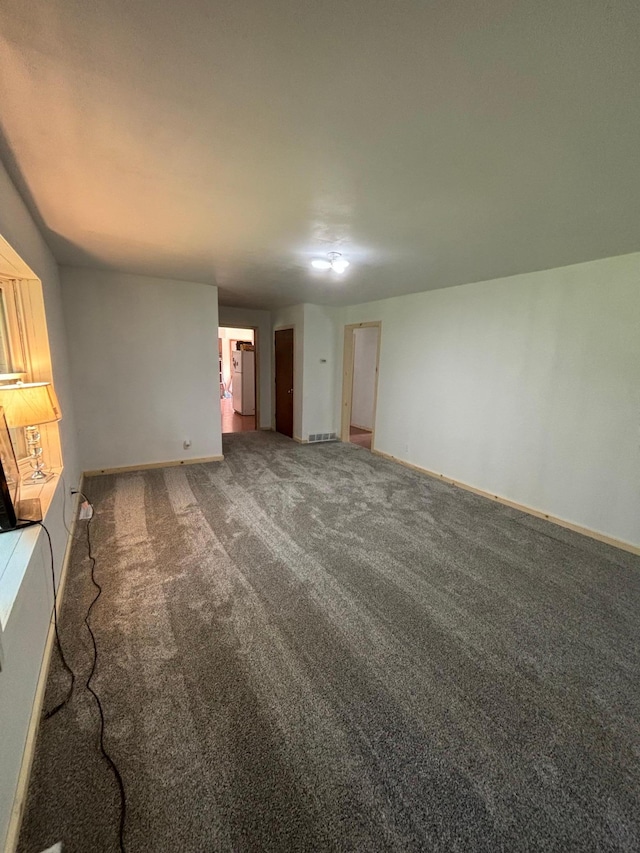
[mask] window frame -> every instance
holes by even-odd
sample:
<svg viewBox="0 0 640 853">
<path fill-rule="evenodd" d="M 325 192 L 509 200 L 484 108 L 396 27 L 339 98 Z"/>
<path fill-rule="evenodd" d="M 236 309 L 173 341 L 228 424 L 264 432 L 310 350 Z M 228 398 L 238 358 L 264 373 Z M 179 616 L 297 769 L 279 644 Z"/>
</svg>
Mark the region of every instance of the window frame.
<svg viewBox="0 0 640 853">
<path fill-rule="evenodd" d="M 24 312 L 21 300 L 20 284 L 16 279 L 0 276 L 0 298 L 6 334 L 6 347 L 10 369 L 6 374 L 0 374 L 0 384 L 11 383 L 19 379 L 29 381 L 26 333 L 24 327 Z M 29 457 L 23 428 L 14 428 L 9 430 L 15 453 L 19 463 Z"/>
<path fill-rule="evenodd" d="M 27 337 L 24 320 L 24 308 L 22 304 L 20 281 L 0 276 L 0 287 L 2 291 L 2 299 L 8 339 L 8 347 L 11 364 L 11 374 L 19 373 L 24 374 L 29 382 L 30 379 L 30 362 Z"/>
<path fill-rule="evenodd" d="M 12 372 L 0 378 L 0 382 L 14 382 L 18 379 L 27 382 L 52 381 L 49 345 L 41 282 L 37 279 L 25 278 L 0 274 L 0 285 L 7 329 L 8 343 Z M 56 468 L 62 465 L 61 449 L 58 427 L 56 423 L 40 425 L 41 440 L 47 467 Z M 28 453 L 24 430 L 19 428 L 9 430 L 20 468 L 28 466 Z"/>
</svg>

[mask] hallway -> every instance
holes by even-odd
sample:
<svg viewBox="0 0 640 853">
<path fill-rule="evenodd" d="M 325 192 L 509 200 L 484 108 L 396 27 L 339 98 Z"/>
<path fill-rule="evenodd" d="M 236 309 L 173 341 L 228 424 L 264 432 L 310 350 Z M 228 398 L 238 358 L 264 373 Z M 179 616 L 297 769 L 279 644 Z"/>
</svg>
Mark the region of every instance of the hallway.
<svg viewBox="0 0 640 853">
<path fill-rule="evenodd" d="M 233 398 L 223 398 L 220 401 L 221 406 L 222 430 L 222 434 L 251 431 L 256 430 L 255 415 L 249 415 L 245 416 L 237 414 L 233 408 Z"/>
<path fill-rule="evenodd" d="M 350 428 L 350 433 L 349 440 L 350 442 L 371 451 L 372 441 L 372 432 L 369 430 L 361 429 L 352 425 Z"/>
</svg>

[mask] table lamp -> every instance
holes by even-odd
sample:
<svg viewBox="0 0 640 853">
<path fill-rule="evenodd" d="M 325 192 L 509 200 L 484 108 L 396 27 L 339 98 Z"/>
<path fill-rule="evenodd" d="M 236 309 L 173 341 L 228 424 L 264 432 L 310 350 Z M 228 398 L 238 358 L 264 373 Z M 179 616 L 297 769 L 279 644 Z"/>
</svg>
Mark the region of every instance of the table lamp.
<svg viewBox="0 0 640 853">
<path fill-rule="evenodd" d="M 22 482 L 26 484 L 42 484 L 53 476 L 44 472 L 43 450 L 40 441 L 39 425 L 61 420 L 61 415 L 57 399 L 52 385 L 48 381 L 38 383 L 17 383 L 13 385 L 0 385 L 0 406 L 3 406 L 8 428 L 24 427 L 25 429 L 30 461 L 33 473 Z"/>
</svg>

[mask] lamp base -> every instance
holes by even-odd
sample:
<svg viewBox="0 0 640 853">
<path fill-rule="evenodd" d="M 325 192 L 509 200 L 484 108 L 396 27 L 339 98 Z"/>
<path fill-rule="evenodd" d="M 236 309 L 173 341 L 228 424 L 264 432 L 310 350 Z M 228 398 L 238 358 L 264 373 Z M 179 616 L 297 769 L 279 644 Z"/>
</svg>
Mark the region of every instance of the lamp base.
<svg viewBox="0 0 640 853">
<path fill-rule="evenodd" d="M 54 478 L 55 474 L 52 472 L 34 471 L 33 473 L 25 477 L 21 482 L 21 486 L 42 485 Z"/>
</svg>

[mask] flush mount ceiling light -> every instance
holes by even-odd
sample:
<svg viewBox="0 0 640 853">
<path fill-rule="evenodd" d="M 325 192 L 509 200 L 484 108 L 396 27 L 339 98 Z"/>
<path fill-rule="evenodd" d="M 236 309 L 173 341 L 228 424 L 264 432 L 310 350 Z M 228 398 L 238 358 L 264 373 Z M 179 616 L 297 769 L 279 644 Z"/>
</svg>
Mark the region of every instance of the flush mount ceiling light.
<svg viewBox="0 0 640 853">
<path fill-rule="evenodd" d="M 349 261 L 344 258 L 339 252 L 331 252 L 327 254 L 326 258 L 318 258 L 311 261 L 311 265 L 314 269 L 323 270 L 327 270 L 331 269 L 338 274 L 343 274 L 349 265 Z"/>
</svg>

